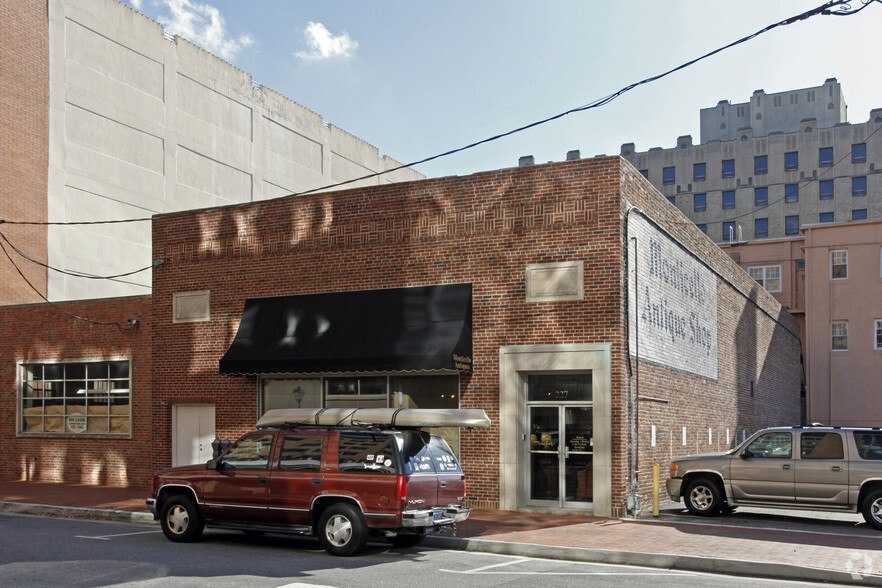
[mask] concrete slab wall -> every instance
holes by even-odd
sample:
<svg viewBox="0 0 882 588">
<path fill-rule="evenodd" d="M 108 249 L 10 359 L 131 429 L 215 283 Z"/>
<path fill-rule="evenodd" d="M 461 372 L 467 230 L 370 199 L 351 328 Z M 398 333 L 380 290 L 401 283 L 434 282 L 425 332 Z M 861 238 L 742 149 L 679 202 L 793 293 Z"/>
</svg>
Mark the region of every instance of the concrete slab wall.
<svg viewBox="0 0 882 588">
<path fill-rule="evenodd" d="M 263 200 L 317 188 L 400 166 L 368 143 L 326 123 L 320 115 L 264 86 L 255 86 L 252 76 L 181 38 L 169 39 L 159 24 L 116 0 L 49 0 L 49 140 L 50 144 L 48 194 L 49 221 L 60 222 L 149 218 L 151 214 Z M 48 232 L 49 265 L 66 270 L 107 276 L 151 266 L 149 221 L 119 225 L 52 226 Z M 58 300 L 150 293 L 150 269 L 112 281 L 96 281 L 50 272 L 48 287 L 49 299 Z M 406 169 L 346 186 L 373 185 L 424 178 L 417 171 Z"/>
</svg>

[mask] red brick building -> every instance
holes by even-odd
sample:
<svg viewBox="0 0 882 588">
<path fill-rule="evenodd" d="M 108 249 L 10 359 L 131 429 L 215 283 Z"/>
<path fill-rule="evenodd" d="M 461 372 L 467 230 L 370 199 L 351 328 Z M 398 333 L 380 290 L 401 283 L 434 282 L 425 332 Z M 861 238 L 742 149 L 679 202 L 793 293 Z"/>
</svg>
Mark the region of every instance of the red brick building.
<svg viewBox="0 0 882 588">
<path fill-rule="evenodd" d="M 46 3 L 32 2 L 2 2 L 0 6 L 0 32 L 4 41 L 0 47 L 0 94 L 3 113 L 0 117 L 0 187 L 0 220 L 45 222 L 47 218 L 47 200 L 49 145 L 49 58 L 48 11 Z M 0 229 L 3 235 L 34 259 L 45 263 L 47 258 L 47 227 L 43 225 L 16 225 L 4 224 Z M 6 305 L 41 301 L 40 295 L 22 282 L 17 270 L 4 254 L 0 253 L 0 300 Z M 17 265 L 37 290 L 45 296 L 47 288 L 46 269 L 17 257 Z"/>
<path fill-rule="evenodd" d="M 607 157 L 296 197 L 156 216 L 153 225 L 154 276 L 148 349 L 124 338 L 113 358 L 132 354 L 132 434 L 106 433 L 122 458 L 152 456 L 154 468 L 204 459 L 215 436 L 230 439 L 251 428 L 264 409 L 285 406 L 483 407 L 494 421 L 490 430 L 447 432 L 463 461 L 472 505 L 503 508 L 571 509 L 603 515 L 623 515 L 634 481 L 646 505 L 652 464 L 666 465 L 672 455 L 725 448 L 762 425 L 798 423 L 800 374 L 798 326 L 779 304 L 621 158 Z M 18 376 L 2 371 L 9 390 L 17 377 L 19 406 L 24 382 L 37 389 L 33 366 L 52 359 L 51 348 L 20 361 Z M 57 444 L 88 463 L 82 419 L 78 415 Z M 18 448 L 58 433 L 23 431 L 28 417 L 19 408 L 17 424 L 6 421 L 5 432 L 18 435 Z M 14 478 L 25 477 L 17 455 L 4 471 Z M 104 388 L 123 387 L 111 370 Z M 153 367 L 149 379 L 138 375 L 145 361 Z M 133 309 L 134 300 L 107 301 Z M 54 359 L 89 355 L 57 352 Z"/>
</svg>

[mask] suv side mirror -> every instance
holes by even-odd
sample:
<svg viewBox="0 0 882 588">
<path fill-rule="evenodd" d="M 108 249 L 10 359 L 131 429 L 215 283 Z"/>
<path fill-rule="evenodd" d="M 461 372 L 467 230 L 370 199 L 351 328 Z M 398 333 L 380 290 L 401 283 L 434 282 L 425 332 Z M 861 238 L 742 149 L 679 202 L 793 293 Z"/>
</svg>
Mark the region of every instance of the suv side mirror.
<svg viewBox="0 0 882 588">
<path fill-rule="evenodd" d="M 206 465 L 206 469 L 209 470 L 217 470 L 218 468 L 218 462 L 216 459 L 212 459 L 207 461 Z"/>
<path fill-rule="evenodd" d="M 740 455 L 741 458 L 744 459 L 754 457 L 754 454 L 748 449 L 744 449 Z"/>
</svg>

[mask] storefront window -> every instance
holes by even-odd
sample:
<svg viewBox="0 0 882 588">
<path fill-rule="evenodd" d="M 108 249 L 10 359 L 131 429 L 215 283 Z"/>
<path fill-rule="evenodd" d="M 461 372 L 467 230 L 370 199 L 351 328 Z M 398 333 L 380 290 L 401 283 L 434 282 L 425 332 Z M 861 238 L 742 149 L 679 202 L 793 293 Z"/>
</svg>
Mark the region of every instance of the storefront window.
<svg viewBox="0 0 882 588">
<path fill-rule="evenodd" d="M 261 379 L 260 392 L 261 415 L 269 409 L 288 408 L 459 408 L 459 377 L 455 375 L 415 376 L 397 376 L 381 375 L 377 376 L 317 377 L 313 378 L 284 378 L 266 377 Z M 445 439 L 458 455 L 459 449 L 459 428 L 439 428 L 429 430 Z"/>
<path fill-rule="evenodd" d="M 131 435 L 131 397 L 130 360 L 68 363 L 27 363 L 20 366 L 20 391 L 21 413 L 20 429 L 21 433 L 92 435 Z"/>
</svg>

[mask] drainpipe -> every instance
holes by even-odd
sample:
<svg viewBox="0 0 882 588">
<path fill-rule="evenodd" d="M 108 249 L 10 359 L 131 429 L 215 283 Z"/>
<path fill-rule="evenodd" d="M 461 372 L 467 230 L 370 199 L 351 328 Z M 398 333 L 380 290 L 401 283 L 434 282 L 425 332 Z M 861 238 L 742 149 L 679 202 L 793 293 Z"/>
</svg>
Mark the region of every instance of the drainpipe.
<svg viewBox="0 0 882 588">
<path fill-rule="evenodd" d="M 639 430 L 637 400 L 639 393 L 639 304 L 637 237 L 630 237 L 634 245 L 634 306 L 635 362 L 630 384 L 629 411 L 630 428 L 629 451 L 629 493 L 626 499 L 626 510 L 634 517 L 640 508 L 640 501 L 638 492 L 639 484 L 638 477 L 639 457 L 638 434 Z"/>
</svg>

